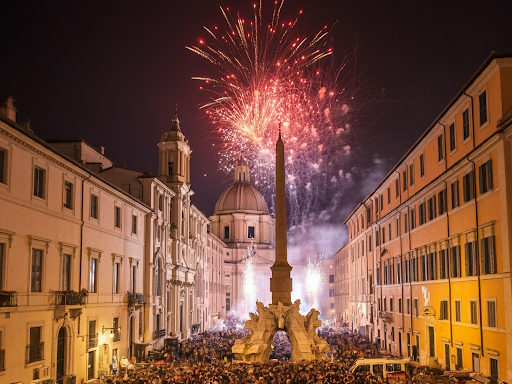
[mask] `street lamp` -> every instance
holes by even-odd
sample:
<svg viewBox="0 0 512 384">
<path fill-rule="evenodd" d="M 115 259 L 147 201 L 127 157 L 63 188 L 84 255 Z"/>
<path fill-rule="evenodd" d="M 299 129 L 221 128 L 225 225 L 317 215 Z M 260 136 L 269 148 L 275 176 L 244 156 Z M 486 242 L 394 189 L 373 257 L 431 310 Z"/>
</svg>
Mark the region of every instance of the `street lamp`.
<svg viewBox="0 0 512 384">
<path fill-rule="evenodd" d="M 114 332 L 112 331 L 117 330 L 119 332 L 121 331 L 121 327 L 116 328 L 112 328 L 103 326 L 102 329 L 102 334 L 104 334 L 106 330 L 110 330 L 109 337 L 112 338 L 114 337 Z"/>
</svg>

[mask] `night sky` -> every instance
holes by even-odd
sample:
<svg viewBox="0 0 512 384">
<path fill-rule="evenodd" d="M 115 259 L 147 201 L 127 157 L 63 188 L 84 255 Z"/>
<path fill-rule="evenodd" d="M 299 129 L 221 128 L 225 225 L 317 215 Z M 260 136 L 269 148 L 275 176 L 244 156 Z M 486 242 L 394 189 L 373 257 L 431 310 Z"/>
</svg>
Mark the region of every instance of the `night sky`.
<svg viewBox="0 0 512 384">
<path fill-rule="evenodd" d="M 163 132 L 169 128 L 177 104 L 181 128 L 193 151 L 191 173 L 194 204 L 208 215 L 212 214 L 217 197 L 232 182 L 232 176 L 217 171 L 218 158 L 211 132 L 212 128 L 199 106 L 209 98 L 190 77 L 215 74 L 215 69 L 206 61 L 184 47 L 197 44 L 206 34 L 202 27 L 224 26 L 219 5 L 240 11 L 242 16 L 250 18 L 252 14 L 252 1 L 181 0 L 153 1 L 104 1 L 12 1 L 2 4 L 0 75 L 0 99 L 12 95 L 16 100 L 19 124 L 29 118 L 34 133 L 43 139 L 80 137 L 93 145 L 103 145 L 107 156 L 119 165 L 156 174 L 158 159 L 157 144 Z M 512 1 L 440 1 L 286 0 L 281 19 L 292 20 L 303 10 L 299 27 L 308 35 L 335 23 L 330 40 L 336 60 L 342 60 L 345 54 L 356 52 L 350 69 L 367 90 L 360 97 L 376 100 L 367 111 L 359 108 L 354 128 L 353 161 L 362 176 L 345 188 L 342 200 L 337 203 L 336 213 L 327 219 L 338 235 L 330 247 L 340 246 L 346 236 L 340 236 L 341 224 L 355 207 L 377 184 L 431 123 L 493 50 L 504 51 L 512 49 L 512 30 L 510 26 Z M 272 10 L 274 1 L 263 0 L 263 9 Z"/>
</svg>

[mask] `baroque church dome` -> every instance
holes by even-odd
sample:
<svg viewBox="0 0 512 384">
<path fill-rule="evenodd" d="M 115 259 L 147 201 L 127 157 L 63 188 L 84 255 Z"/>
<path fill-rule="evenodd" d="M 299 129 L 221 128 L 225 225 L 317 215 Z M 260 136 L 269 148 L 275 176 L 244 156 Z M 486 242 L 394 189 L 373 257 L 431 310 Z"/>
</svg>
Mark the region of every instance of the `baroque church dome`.
<svg viewBox="0 0 512 384">
<path fill-rule="evenodd" d="M 252 213 L 269 214 L 269 209 L 261 193 L 254 187 L 250 184 L 249 169 L 246 163 L 242 160 L 237 162 L 235 168 L 235 182 L 227 188 L 220 196 L 215 206 L 214 214 L 221 214 L 239 212 Z"/>
</svg>

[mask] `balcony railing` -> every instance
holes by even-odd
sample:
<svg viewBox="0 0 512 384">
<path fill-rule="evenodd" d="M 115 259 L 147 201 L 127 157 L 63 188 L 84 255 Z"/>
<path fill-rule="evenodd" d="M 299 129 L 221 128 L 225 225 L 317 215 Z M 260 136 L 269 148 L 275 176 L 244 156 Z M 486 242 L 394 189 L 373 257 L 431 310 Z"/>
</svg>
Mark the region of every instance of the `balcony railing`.
<svg viewBox="0 0 512 384">
<path fill-rule="evenodd" d="M 145 295 L 142 293 L 134 293 L 128 292 L 127 295 L 128 301 L 127 299 L 129 307 L 130 306 L 141 305 L 145 303 Z"/>
<path fill-rule="evenodd" d="M 157 339 L 163 338 L 165 336 L 166 330 L 164 329 L 159 329 L 154 331 L 154 338 Z"/>
<path fill-rule="evenodd" d="M 55 305 L 85 305 L 87 300 L 87 295 L 83 292 L 77 292 L 71 290 L 67 291 L 57 291 L 53 292 L 53 298 Z"/>
<path fill-rule="evenodd" d="M 15 291 L 0 291 L 0 307 L 16 307 L 17 305 L 17 292 Z"/>
<path fill-rule="evenodd" d="M 0 372 L 5 371 L 5 351 L 4 349 L 0 349 Z"/>
<path fill-rule="evenodd" d="M 88 337 L 88 349 L 96 348 L 98 345 L 98 333 L 93 333 L 95 334 L 89 334 Z"/>
<path fill-rule="evenodd" d="M 26 362 L 27 364 L 43 360 L 44 358 L 44 342 L 39 342 L 41 343 L 38 343 L 27 345 L 26 350 Z"/>
</svg>

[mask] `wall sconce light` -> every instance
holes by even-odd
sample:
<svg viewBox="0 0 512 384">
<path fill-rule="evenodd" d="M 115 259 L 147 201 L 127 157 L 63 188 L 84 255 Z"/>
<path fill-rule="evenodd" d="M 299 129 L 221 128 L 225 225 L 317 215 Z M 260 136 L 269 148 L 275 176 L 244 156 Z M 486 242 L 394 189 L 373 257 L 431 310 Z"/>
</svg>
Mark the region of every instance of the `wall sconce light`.
<svg viewBox="0 0 512 384">
<path fill-rule="evenodd" d="M 102 334 L 104 334 L 106 330 L 110 330 L 109 337 L 112 338 L 114 337 L 114 332 L 112 331 L 117 330 L 119 332 L 121 331 L 121 327 L 115 328 L 111 328 L 103 326 L 102 329 Z"/>
</svg>

